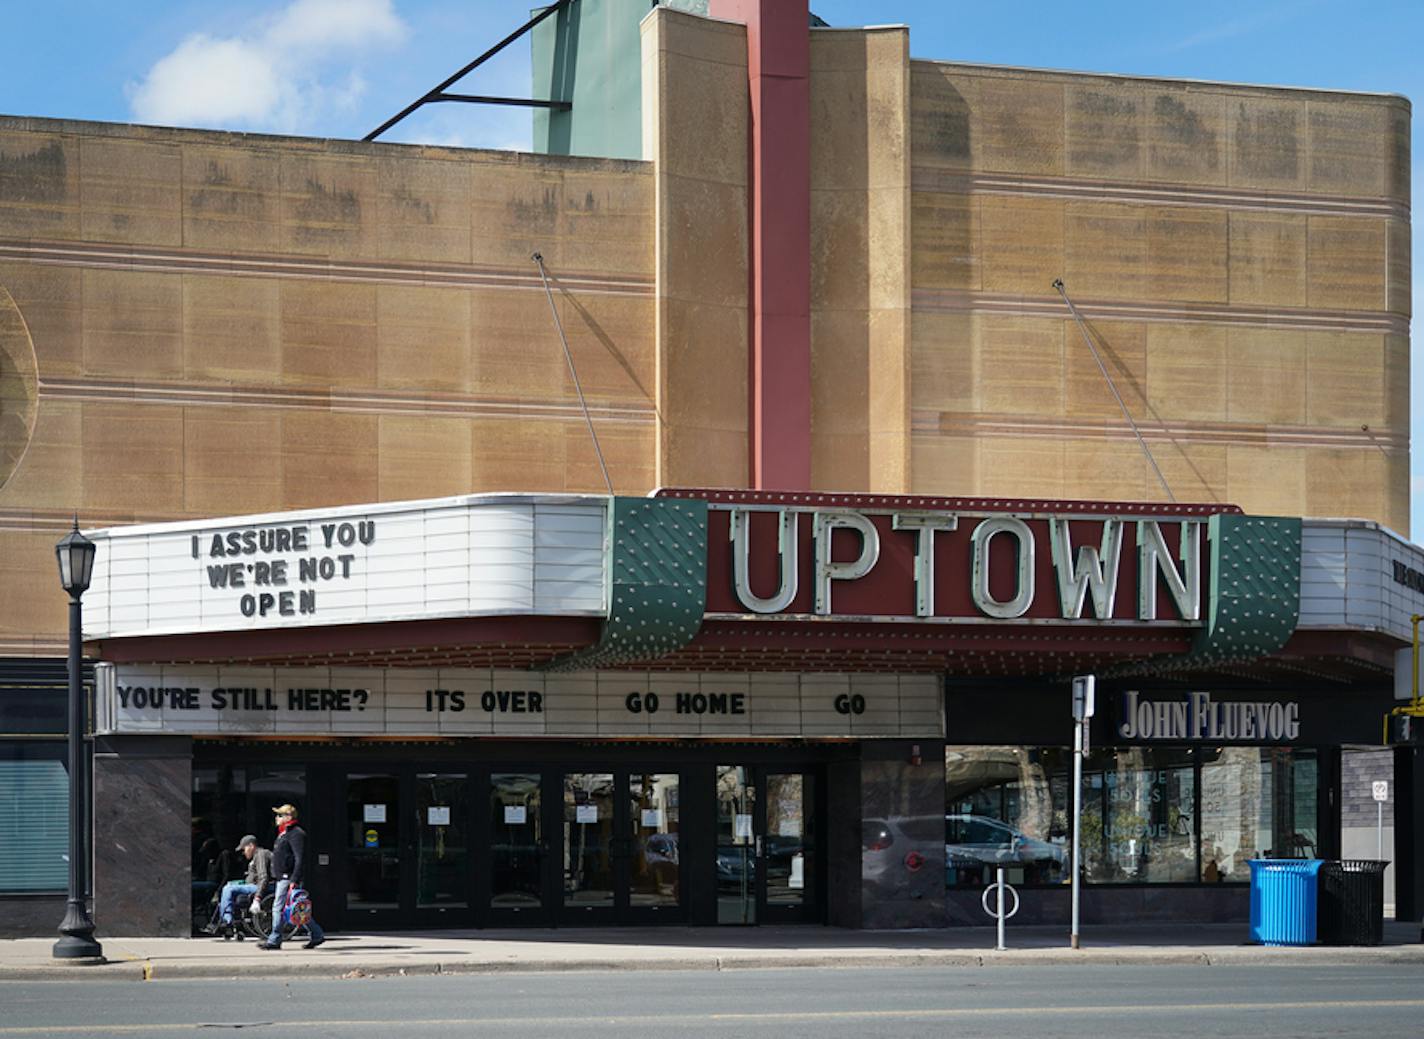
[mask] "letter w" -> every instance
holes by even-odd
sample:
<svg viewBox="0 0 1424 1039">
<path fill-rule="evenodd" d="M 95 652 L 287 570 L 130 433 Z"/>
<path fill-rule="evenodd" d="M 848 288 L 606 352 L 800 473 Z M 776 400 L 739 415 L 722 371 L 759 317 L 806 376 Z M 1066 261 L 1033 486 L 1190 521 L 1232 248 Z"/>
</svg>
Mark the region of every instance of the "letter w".
<svg viewBox="0 0 1424 1039">
<path fill-rule="evenodd" d="M 207 568 L 211 588 L 224 588 L 228 586 L 229 569 L 226 565 L 209 566 Z"/>
<path fill-rule="evenodd" d="M 1057 578 L 1062 616 L 1066 619 L 1077 619 L 1081 617 L 1087 594 L 1091 588 L 1096 618 L 1109 619 L 1113 613 L 1123 537 L 1123 521 L 1110 519 L 1104 521 L 1100 548 L 1085 545 L 1079 547 L 1075 564 L 1070 534 L 1070 522 L 1065 519 L 1050 519 L 1050 534 L 1053 562 Z"/>
</svg>

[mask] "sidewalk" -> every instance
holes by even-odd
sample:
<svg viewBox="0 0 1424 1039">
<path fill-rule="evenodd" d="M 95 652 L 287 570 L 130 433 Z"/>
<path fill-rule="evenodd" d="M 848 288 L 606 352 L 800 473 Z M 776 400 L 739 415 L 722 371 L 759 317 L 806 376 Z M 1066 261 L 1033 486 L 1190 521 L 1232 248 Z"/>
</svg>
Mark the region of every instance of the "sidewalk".
<svg viewBox="0 0 1424 1039">
<path fill-rule="evenodd" d="M 73 979 L 78 976 L 141 980 L 275 976 L 333 978 L 410 974 L 625 970 L 718 970 L 791 967 L 996 966 L 1018 964 L 1252 964 L 1308 965 L 1374 963 L 1424 963 L 1418 923 L 1385 923 L 1385 944 L 1378 947 L 1263 947 L 1246 944 L 1247 925 L 1084 927 L 1081 950 L 1068 949 L 1067 928 L 1009 927 L 1006 952 L 996 952 L 993 928 L 958 928 L 929 931 L 856 931 L 814 926 L 737 929 L 669 928 L 454 931 L 332 935 L 320 949 L 307 951 L 294 941 L 278 952 L 260 951 L 251 940 L 241 943 L 209 938 L 112 938 L 99 934 L 107 962 L 81 965 L 51 959 L 52 939 L 0 939 L 0 981 Z"/>
</svg>

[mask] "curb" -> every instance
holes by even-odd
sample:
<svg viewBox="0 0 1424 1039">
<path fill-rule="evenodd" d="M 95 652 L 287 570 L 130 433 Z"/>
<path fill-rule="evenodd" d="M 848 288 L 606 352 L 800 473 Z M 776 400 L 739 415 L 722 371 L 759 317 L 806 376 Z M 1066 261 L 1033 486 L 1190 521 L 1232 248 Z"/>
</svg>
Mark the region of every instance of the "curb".
<svg viewBox="0 0 1424 1039">
<path fill-rule="evenodd" d="M 330 957 L 231 963 L 138 960 L 0 967 L 0 982 L 43 981 L 71 981 L 82 975 L 87 979 L 144 981 L 253 978 L 350 980 L 393 976 L 608 972 L 722 971 L 825 968 L 833 969 L 1005 967 L 1022 966 L 1223 966 L 1268 964 L 1293 967 L 1354 966 L 1365 964 L 1424 964 L 1424 945 L 1359 948 L 1264 948 L 1256 946 L 1212 950 L 1095 948 L 1081 949 L 1023 949 L 972 951 L 857 952 L 845 954 L 723 954 L 635 960 L 526 958 L 491 960 L 457 958 L 432 962 L 339 960 Z"/>
</svg>

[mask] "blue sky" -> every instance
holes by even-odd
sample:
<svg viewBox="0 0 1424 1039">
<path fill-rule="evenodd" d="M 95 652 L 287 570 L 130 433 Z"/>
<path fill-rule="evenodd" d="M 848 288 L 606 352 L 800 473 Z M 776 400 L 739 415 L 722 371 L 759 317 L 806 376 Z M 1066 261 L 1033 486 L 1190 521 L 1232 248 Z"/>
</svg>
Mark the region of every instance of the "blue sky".
<svg viewBox="0 0 1424 1039">
<path fill-rule="evenodd" d="M 533 4 L 472 0 L 55 0 L 46 4 L 29 1 L 6 9 L 6 59 L 0 63 L 0 113 L 216 127 L 358 138 L 520 24 Z M 1189 4 L 1126 2 L 1043 3 L 1039 2 L 959 3 L 943 0 L 814 0 L 811 8 L 834 26 L 899 23 L 911 26 L 911 51 L 917 57 L 1092 71 L 1399 93 L 1424 98 L 1424 64 L 1417 55 L 1424 36 L 1424 4 L 1416 0 L 1300 0 L 1254 3 L 1202 0 Z M 530 144 L 530 116 L 525 110 L 446 105 L 428 106 L 383 139 L 523 150 Z M 459 89 L 488 94 L 528 94 L 528 45 L 522 41 L 467 79 Z M 1424 373 L 1416 363 L 1413 384 L 1412 539 L 1424 541 Z M 1418 195 L 1424 161 L 1415 160 L 1414 189 Z M 1415 288 L 1424 280 L 1424 261 L 1415 261 Z"/>
</svg>

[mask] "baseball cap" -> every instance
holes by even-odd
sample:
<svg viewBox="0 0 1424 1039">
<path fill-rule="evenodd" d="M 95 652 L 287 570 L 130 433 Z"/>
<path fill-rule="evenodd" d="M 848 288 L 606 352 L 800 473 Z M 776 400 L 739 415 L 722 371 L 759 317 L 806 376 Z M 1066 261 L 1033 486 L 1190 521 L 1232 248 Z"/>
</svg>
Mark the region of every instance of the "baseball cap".
<svg viewBox="0 0 1424 1039">
<path fill-rule="evenodd" d="M 292 804 L 286 803 L 272 809 L 273 813 L 277 815 L 290 815 L 295 817 L 297 814 L 297 808 Z"/>
<path fill-rule="evenodd" d="M 240 851 L 248 845 L 257 845 L 257 840 L 255 835 L 249 834 L 248 835 L 244 835 L 238 843 L 235 850 Z"/>
</svg>

